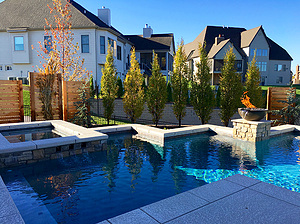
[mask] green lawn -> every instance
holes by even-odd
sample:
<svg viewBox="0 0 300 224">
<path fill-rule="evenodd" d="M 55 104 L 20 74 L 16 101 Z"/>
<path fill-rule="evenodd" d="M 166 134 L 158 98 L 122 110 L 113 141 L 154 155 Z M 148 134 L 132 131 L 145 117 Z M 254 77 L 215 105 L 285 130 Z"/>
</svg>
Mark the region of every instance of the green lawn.
<svg viewBox="0 0 300 224">
<path fill-rule="evenodd" d="M 105 118 L 97 116 L 92 116 L 93 119 L 97 125 L 107 125 L 107 120 Z M 119 125 L 128 124 L 131 122 L 115 119 L 117 120 L 110 120 L 110 124 L 114 124 Z"/>
<path fill-rule="evenodd" d="M 266 93 L 264 94 L 267 94 L 268 87 L 290 87 L 288 86 L 261 86 L 262 90 Z M 297 97 L 300 97 L 300 85 L 296 85 L 294 86 L 296 89 L 296 93 Z"/>
<path fill-rule="evenodd" d="M 30 106 L 30 91 L 26 90 L 23 90 L 23 99 L 24 107 L 26 105 Z"/>
</svg>

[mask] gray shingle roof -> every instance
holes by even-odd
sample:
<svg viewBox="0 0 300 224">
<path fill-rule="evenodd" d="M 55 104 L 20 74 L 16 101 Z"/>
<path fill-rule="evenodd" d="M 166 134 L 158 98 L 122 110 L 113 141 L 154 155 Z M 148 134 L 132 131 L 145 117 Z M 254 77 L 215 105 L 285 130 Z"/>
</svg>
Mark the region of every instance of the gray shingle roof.
<svg viewBox="0 0 300 224">
<path fill-rule="evenodd" d="M 226 39 L 228 40 L 224 40 L 222 41 L 217 45 L 214 44 L 211 48 L 208 54 L 208 58 L 214 58 L 215 55 L 229 42 L 230 42 L 230 39 Z"/>
<path fill-rule="evenodd" d="M 45 18 L 46 16 L 50 23 L 54 24 L 54 17 L 50 13 L 50 8 L 46 5 L 53 6 L 51 0 L 6 0 L 0 3 L 0 31 L 5 31 L 9 28 L 22 28 L 20 27 L 28 28 L 28 30 L 43 30 L 46 24 Z M 109 30 L 115 33 L 124 39 L 122 34 L 117 30 L 113 27 L 106 24 L 100 19 L 95 15 L 87 10 L 76 2 L 72 0 L 70 0 L 70 7 L 72 16 L 71 20 L 72 24 L 72 28 L 101 28 Z"/>
<path fill-rule="evenodd" d="M 266 38 L 270 48 L 270 52 L 269 59 L 272 60 L 293 60 L 286 50 L 267 37 L 263 30 L 262 26 L 261 26 L 248 30 L 244 28 L 225 27 L 207 26 L 198 36 L 193 42 L 184 45 L 185 52 L 188 57 L 188 59 L 191 58 L 199 57 L 198 47 L 200 42 L 202 44 L 206 41 L 206 51 L 209 52 L 209 56 L 212 57 L 217 53 L 213 54 L 216 50 L 215 46 L 214 48 L 215 37 L 217 37 L 221 34 L 224 39 L 230 39 L 230 41 L 239 52 L 242 56 L 246 56 L 242 48 L 247 47 L 251 44 L 252 40 L 253 40 L 260 29 L 262 30 Z M 213 48 L 213 52 L 210 52 L 212 49 Z"/>
<path fill-rule="evenodd" d="M 241 48 L 244 48 L 250 46 L 250 45 L 252 42 L 252 41 L 258 32 L 262 27 L 263 26 L 260 26 L 243 32 L 241 34 Z"/>
<path fill-rule="evenodd" d="M 145 38 L 141 35 L 126 35 L 124 36 L 128 39 L 127 40 L 133 43 L 137 51 L 144 50 L 151 50 L 149 51 L 156 50 L 164 50 L 168 51 L 170 50 L 172 45 L 174 50 L 174 37 L 172 33 L 169 34 L 152 34 L 150 38 Z"/>
</svg>

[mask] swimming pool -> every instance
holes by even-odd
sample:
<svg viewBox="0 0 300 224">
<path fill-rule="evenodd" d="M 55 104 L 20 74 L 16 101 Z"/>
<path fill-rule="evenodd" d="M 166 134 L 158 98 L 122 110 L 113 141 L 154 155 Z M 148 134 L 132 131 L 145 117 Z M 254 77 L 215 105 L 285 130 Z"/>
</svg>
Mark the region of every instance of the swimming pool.
<svg viewBox="0 0 300 224">
<path fill-rule="evenodd" d="M 0 133 L 11 143 L 15 143 L 28 141 L 32 141 L 44 139 L 57 138 L 64 136 L 66 136 L 61 133 L 60 133 L 56 130 L 54 130 L 54 127 L 44 127 L 40 128 L 33 128 L 17 130 L 9 130 L 1 131 Z"/>
<path fill-rule="evenodd" d="M 253 144 L 209 133 L 166 141 L 164 147 L 159 146 L 132 138 L 132 134 L 121 134 L 109 136 L 107 151 L 97 152 L 29 165 L 12 169 L 4 169 L 0 172 L 18 208 L 26 223 L 56 223 L 96 223 L 109 218 L 205 184 L 239 173 L 300 192 L 300 153 L 299 149 L 300 141 L 296 133 L 281 136 Z"/>
</svg>

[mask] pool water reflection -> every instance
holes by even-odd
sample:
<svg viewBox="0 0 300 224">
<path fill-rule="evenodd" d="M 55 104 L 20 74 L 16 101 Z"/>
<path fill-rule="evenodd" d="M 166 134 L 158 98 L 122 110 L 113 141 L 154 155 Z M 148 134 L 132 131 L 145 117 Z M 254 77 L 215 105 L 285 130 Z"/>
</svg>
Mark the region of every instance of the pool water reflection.
<svg viewBox="0 0 300 224">
<path fill-rule="evenodd" d="M 238 173 L 269 182 L 300 192 L 299 140 L 296 134 L 285 135 L 255 144 L 251 144 L 209 133 L 166 141 L 165 148 L 132 138 L 131 134 L 121 134 L 110 136 L 107 151 L 98 152 L 25 166 L 7 170 L 1 170 L 1 174 L 26 223 L 38 223 L 38 220 L 51 222 L 66 223 L 95 223 L 188 190 L 229 176 Z M 28 206 L 28 201 L 32 201 L 32 206 Z M 43 214 L 38 213 L 43 208 Z"/>
</svg>

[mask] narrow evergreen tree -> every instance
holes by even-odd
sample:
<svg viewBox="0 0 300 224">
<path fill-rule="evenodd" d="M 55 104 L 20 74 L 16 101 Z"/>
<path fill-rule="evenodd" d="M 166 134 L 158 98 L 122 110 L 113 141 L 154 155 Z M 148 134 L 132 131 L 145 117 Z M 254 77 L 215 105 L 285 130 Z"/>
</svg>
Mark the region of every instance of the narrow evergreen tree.
<svg viewBox="0 0 300 224">
<path fill-rule="evenodd" d="M 137 119 L 141 116 L 144 108 L 144 91 L 142 87 L 143 79 L 143 77 L 141 73 L 138 61 L 136 60 L 135 47 L 131 52 L 130 68 L 128 72 L 127 73 L 126 78 L 124 82 L 124 88 L 125 92 L 123 100 L 124 110 L 127 115 L 132 123 L 135 123 Z"/>
<path fill-rule="evenodd" d="M 80 101 L 74 103 L 74 104 L 76 107 L 77 112 L 75 113 L 74 117 L 71 121 L 76 124 L 80 125 L 84 127 L 91 127 L 93 120 L 91 116 L 89 108 L 90 106 L 90 100 L 88 84 L 86 83 L 82 85 L 78 90 Z"/>
<path fill-rule="evenodd" d="M 117 98 L 118 85 L 117 87 L 116 69 L 114 63 L 113 54 L 110 44 L 108 47 L 105 65 L 104 64 L 104 69 L 102 69 L 101 88 L 101 94 L 103 101 L 104 112 L 104 116 L 107 120 L 108 126 L 112 115 L 114 111 L 114 103 L 116 96 Z"/>
<path fill-rule="evenodd" d="M 250 100 L 253 105 L 259 108 L 260 108 L 263 106 L 264 100 L 262 94 L 262 90 L 259 84 L 260 84 L 260 73 L 259 69 L 256 64 L 256 54 L 254 54 L 254 56 L 251 62 L 251 63 L 248 64 L 248 69 L 246 75 L 246 81 L 245 83 L 246 91 L 248 91 L 247 95 L 250 97 Z"/>
<path fill-rule="evenodd" d="M 165 105 L 167 99 L 167 95 L 166 84 L 164 77 L 162 75 L 160 67 L 158 61 L 158 57 L 153 50 L 154 58 L 152 65 L 152 75 L 149 80 L 148 91 L 147 89 L 146 98 L 147 104 L 149 112 L 152 116 L 152 119 L 155 125 L 156 126 L 157 126 L 160 119 L 161 119 L 162 115 Z"/>
<path fill-rule="evenodd" d="M 172 92 L 171 82 L 169 81 L 167 85 L 167 102 L 172 102 L 173 101 Z"/>
<path fill-rule="evenodd" d="M 199 48 L 200 62 L 196 62 L 197 71 L 192 80 L 191 85 L 191 103 L 197 116 L 201 119 L 202 125 L 208 122 L 210 118 L 210 114 L 212 113 L 215 100 L 214 93 L 210 85 L 210 81 L 211 77 L 210 72 L 210 68 L 208 62 L 208 57 L 205 48 L 205 42 L 204 45 L 199 44 Z"/>
<path fill-rule="evenodd" d="M 122 98 L 124 94 L 124 90 L 122 80 L 121 81 L 120 77 L 118 77 L 117 82 L 118 90 L 117 94 L 117 98 Z"/>
<path fill-rule="evenodd" d="M 173 92 L 173 100 L 174 102 L 173 107 L 173 111 L 175 115 L 179 122 L 179 127 L 181 126 L 181 122 L 183 117 L 184 117 L 186 112 L 185 111 L 188 95 L 188 83 L 187 78 L 189 74 L 189 70 L 187 65 L 186 62 L 186 56 L 183 47 L 183 42 L 182 40 L 179 46 L 178 45 L 178 49 L 176 52 L 174 59 L 173 67 L 174 67 L 172 76 L 171 81 Z"/>
<path fill-rule="evenodd" d="M 228 126 L 230 119 L 236 112 L 241 103 L 240 98 L 242 94 L 243 88 L 241 81 L 241 77 L 239 73 L 236 72 L 235 65 L 235 61 L 236 57 L 233 52 L 233 48 L 230 48 L 227 52 L 224 59 L 224 65 L 222 69 L 220 80 L 220 86 L 219 86 L 221 94 L 220 95 L 220 110 L 221 108 L 220 114 L 221 120 L 225 126 Z"/>
<path fill-rule="evenodd" d="M 89 80 L 90 88 L 90 96 L 93 100 L 95 96 L 95 91 L 94 84 L 93 75 L 90 75 L 90 82 Z"/>
</svg>

